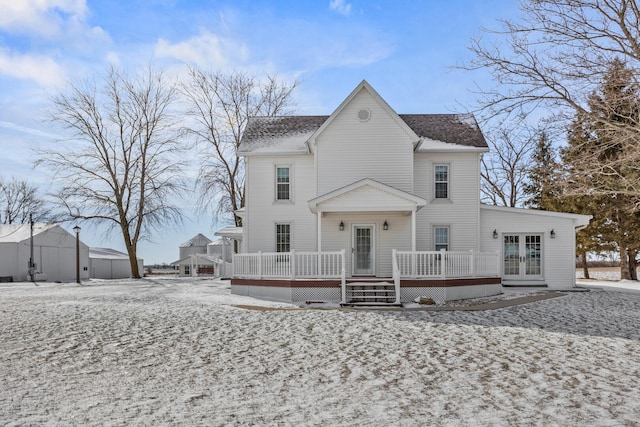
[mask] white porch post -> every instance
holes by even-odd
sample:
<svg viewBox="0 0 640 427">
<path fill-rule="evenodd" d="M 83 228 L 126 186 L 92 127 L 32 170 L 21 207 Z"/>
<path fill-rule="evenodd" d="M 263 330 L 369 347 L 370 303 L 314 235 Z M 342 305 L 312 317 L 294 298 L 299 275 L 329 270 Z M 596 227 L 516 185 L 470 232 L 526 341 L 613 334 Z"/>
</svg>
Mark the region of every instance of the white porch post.
<svg viewBox="0 0 640 427">
<path fill-rule="evenodd" d="M 226 272 L 226 247 L 227 239 L 226 237 L 222 237 L 222 262 L 223 260 L 222 267 L 222 271 L 220 275 L 220 277 L 227 277 Z"/>
<path fill-rule="evenodd" d="M 416 211 L 414 208 L 411 213 L 411 251 L 414 252 L 416 251 Z"/>
<path fill-rule="evenodd" d="M 322 211 L 318 209 L 317 216 L 317 264 L 316 269 L 317 267 L 317 273 L 320 278 L 321 275 L 321 262 L 322 232 L 321 226 L 322 222 Z"/>
<path fill-rule="evenodd" d="M 412 254 L 411 259 L 411 274 L 414 279 L 417 275 L 417 268 L 416 261 L 417 263 L 416 248 L 416 210 L 414 209 L 411 213 L 411 250 Z"/>
</svg>

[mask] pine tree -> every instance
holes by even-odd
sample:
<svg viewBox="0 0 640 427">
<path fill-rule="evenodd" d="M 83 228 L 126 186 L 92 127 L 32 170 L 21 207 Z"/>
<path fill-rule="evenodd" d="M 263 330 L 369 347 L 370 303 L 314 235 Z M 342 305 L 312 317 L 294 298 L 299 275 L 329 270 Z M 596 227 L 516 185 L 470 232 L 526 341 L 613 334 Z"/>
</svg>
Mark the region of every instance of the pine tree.
<svg viewBox="0 0 640 427">
<path fill-rule="evenodd" d="M 558 177 L 560 169 L 560 165 L 556 159 L 556 154 L 551 141 L 544 132 L 538 140 L 532 154 L 532 165 L 529 171 L 529 181 L 524 187 L 524 194 L 529 197 L 525 202 L 525 206 L 541 210 L 558 211 L 562 210 L 562 199 L 561 195 L 562 191 L 558 184 Z"/>
<path fill-rule="evenodd" d="M 636 257 L 640 249 L 640 231 L 638 227 L 640 196 L 628 190 L 628 183 L 637 180 L 638 168 L 634 162 L 629 162 L 628 150 L 638 150 L 636 142 L 629 139 L 629 132 L 617 132 L 622 128 L 628 128 L 639 121 L 640 91 L 632 73 L 621 60 L 613 60 L 599 91 L 592 94 L 588 101 L 590 113 L 577 113 L 569 133 L 568 146 L 563 155 L 567 174 L 565 178 L 575 203 L 583 213 L 590 213 L 594 218 L 588 230 L 589 236 L 582 241 L 584 250 L 592 251 L 615 242 L 620 254 L 621 278 L 637 280 Z"/>
</svg>

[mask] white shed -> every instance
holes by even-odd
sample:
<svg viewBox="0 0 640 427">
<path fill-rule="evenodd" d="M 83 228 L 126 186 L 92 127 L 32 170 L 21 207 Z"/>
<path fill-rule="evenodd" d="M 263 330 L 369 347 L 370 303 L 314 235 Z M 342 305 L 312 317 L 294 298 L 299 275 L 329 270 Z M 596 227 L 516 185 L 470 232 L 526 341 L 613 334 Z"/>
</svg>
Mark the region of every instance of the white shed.
<svg viewBox="0 0 640 427">
<path fill-rule="evenodd" d="M 89 248 L 89 255 L 90 277 L 100 279 L 114 279 L 127 278 L 131 277 L 131 270 L 129 258 L 127 254 L 108 248 Z M 138 258 L 138 268 L 141 275 L 144 267 L 142 259 Z"/>
<path fill-rule="evenodd" d="M 33 225 L 33 260 L 36 266 L 36 280 L 45 281 L 71 282 L 76 280 L 76 236 L 58 225 L 37 223 Z M 0 276 L 6 280 L 19 281 L 29 281 L 29 260 L 31 256 L 31 235 L 30 224 L 11 224 L 7 225 L 0 225 Z M 89 247 L 80 241 L 79 245 L 80 265 L 80 279 L 89 279 Z"/>
</svg>

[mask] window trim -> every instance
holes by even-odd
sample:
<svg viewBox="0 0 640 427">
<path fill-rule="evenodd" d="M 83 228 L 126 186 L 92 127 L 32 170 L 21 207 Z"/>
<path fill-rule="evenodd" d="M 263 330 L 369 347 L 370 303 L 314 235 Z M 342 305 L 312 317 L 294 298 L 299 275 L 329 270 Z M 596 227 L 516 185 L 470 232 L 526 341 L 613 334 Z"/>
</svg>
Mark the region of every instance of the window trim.
<svg viewBox="0 0 640 427">
<path fill-rule="evenodd" d="M 433 200 L 451 200 L 450 193 L 451 171 L 450 164 L 446 163 L 437 163 L 433 165 L 433 178 L 434 182 L 433 187 Z M 447 178 L 446 182 L 444 181 L 437 181 L 437 167 L 446 167 Z M 437 185 L 442 183 L 446 183 L 446 197 L 438 197 Z"/>
<path fill-rule="evenodd" d="M 288 164 L 274 164 L 274 201 L 277 203 L 289 203 L 293 202 L 293 170 L 292 165 Z M 278 182 L 278 169 L 284 169 L 288 169 L 288 183 L 281 183 L 288 185 L 288 198 L 284 199 L 284 198 L 280 199 L 279 197 L 278 186 L 282 184 Z"/>
<path fill-rule="evenodd" d="M 292 231 L 293 229 L 292 222 L 274 222 L 274 230 L 275 234 L 274 236 L 275 240 L 274 244 L 275 248 L 274 247 L 274 252 L 279 253 L 287 253 L 291 252 L 293 238 L 292 240 Z M 289 249 L 286 251 L 279 250 L 279 238 L 278 240 L 279 229 L 278 231 L 279 226 L 288 226 L 289 230 L 288 231 L 288 240 L 287 244 Z"/>
<path fill-rule="evenodd" d="M 438 244 L 437 239 L 437 230 L 440 229 L 446 229 L 447 231 L 447 241 L 445 251 L 450 251 L 451 247 L 451 229 L 450 225 L 433 225 L 433 245 L 434 251 L 438 251 L 443 248 L 438 249 L 439 242 Z"/>
</svg>

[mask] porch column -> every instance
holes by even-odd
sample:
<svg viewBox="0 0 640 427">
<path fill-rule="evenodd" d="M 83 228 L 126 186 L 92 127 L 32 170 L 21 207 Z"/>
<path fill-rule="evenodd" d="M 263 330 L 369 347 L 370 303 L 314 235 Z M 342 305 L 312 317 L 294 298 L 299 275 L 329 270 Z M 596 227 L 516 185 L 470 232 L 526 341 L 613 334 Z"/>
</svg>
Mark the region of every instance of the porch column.
<svg viewBox="0 0 640 427">
<path fill-rule="evenodd" d="M 317 214 L 317 252 L 320 253 L 321 251 L 321 245 L 322 241 L 321 237 L 322 235 L 321 231 L 322 211 L 318 209 Z"/>
<path fill-rule="evenodd" d="M 411 211 L 411 251 L 414 252 L 416 251 L 416 211 L 415 209 Z"/>
<path fill-rule="evenodd" d="M 322 276 L 321 275 L 321 242 L 322 244 L 321 235 L 322 235 L 321 231 L 321 227 L 322 211 L 318 209 L 317 216 L 317 254 L 316 261 L 317 265 L 316 266 L 318 277 Z"/>
</svg>

